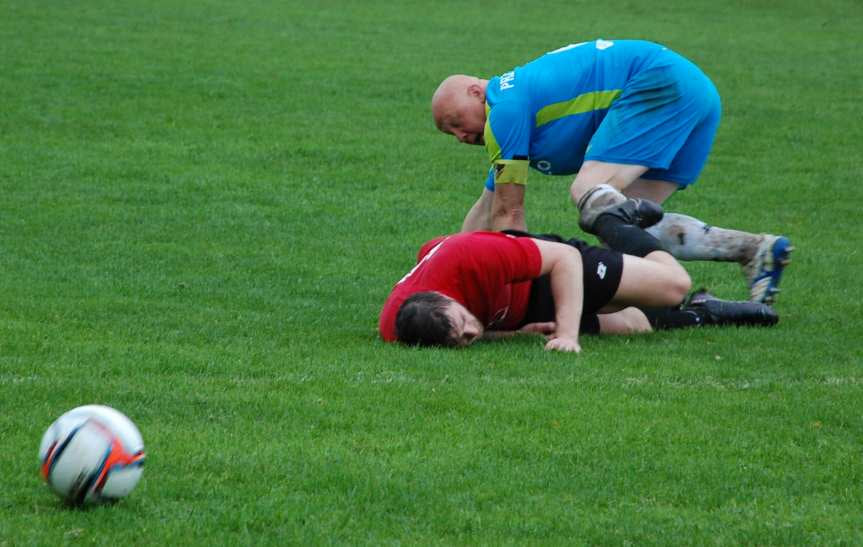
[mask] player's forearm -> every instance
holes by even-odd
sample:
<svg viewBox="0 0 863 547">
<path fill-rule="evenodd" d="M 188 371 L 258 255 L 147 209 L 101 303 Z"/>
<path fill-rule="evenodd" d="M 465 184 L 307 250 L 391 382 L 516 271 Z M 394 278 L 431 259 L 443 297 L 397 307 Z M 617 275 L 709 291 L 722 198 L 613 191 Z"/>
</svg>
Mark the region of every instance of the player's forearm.
<svg viewBox="0 0 863 547">
<path fill-rule="evenodd" d="M 583 304 L 583 280 L 582 263 L 580 253 L 574 250 L 562 255 L 554 264 L 550 273 L 552 294 L 555 302 L 556 327 L 555 336 L 569 338 L 577 342 L 579 333 Z"/>
<path fill-rule="evenodd" d="M 484 188 L 480 197 L 471 208 L 464 219 L 461 231 L 464 232 L 492 230 L 491 213 L 491 208 L 494 197 L 494 193 Z"/>
<path fill-rule="evenodd" d="M 580 352 L 578 340 L 583 304 L 583 266 L 580 252 L 575 248 L 565 244 L 535 239 L 534 241 L 540 251 L 541 261 L 540 275 L 549 274 L 552 293 L 554 299 L 556 321 L 554 333 L 546 345 L 546 349 L 571 352 Z"/>
<path fill-rule="evenodd" d="M 461 230 L 463 232 L 482 231 L 487 231 L 492 229 L 491 224 L 490 212 L 482 207 L 481 204 L 477 203 L 470 209 L 463 222 Z"/>
<path fill-rule="evenodd" d="M 499 231 L 509 229 L 514 230 L 527 231 L 524 203 L 525 188 L 523 184 L 508 183 L 497 184 L 494 192 L 489 192 L 493 197 L 490 210 L 492 230 Z"/>
<path fill-rule="evenodd" d="M 534 335 L 546 336 L 554 333 L 556 325 L 554 322 L 537 322 L 527 324 L 515 331 L 493 330 L 486 330 L 481 339 L 488 340 L 495 340 L 520 335 Z"/>
<path fill-rule="evenodd" d="M 491 220 L 492 230 L 496 231 L 511 230 L 527 231 L 525 215 L 522 207 L 507 209 L 494 209 Z"/>
</svg>

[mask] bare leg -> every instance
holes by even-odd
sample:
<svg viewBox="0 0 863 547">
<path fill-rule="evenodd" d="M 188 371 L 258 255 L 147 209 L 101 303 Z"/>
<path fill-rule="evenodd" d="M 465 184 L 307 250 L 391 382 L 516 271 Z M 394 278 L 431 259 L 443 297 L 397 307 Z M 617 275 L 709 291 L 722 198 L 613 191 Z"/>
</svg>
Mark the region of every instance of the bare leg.
<svg viewBox="0 0 863 547">
<path fill-rule="evenodd" d="M 643 166 L 607 163 L 595 161 L 588 161 L 583 164 L 570 189 L 572 199 L 578 208 L 580 213 L 579 225 L 585 231 L 596 234 L 595 223 L 597 217 L 615 206 L 627 201 L 627 196 L 620 192 L 643 174 L 647 168 Z"/>
<path fill-rule="evenodd" d="M 645 314 L 640 309 L 633 307 L 627 307 L 617 312 L 606 314 L 599 314 L 600 334 L 606 335 L 621 334 L 648 333 L 653 330 L 649 321 Z"/>
<path fill-rule="evenodd" d="M 573 182 L 570 189 L 573 202 L 577 204 L 588 191 L 601 184 L 606 184 L 621 192 L 646 172 L 648 168 L 644 166 L 623 164 L 618 164 L 595 161 L 585 161 Z"/>
<path fill-rule="evenodd" d="M 655 251 L 643 258 L 628 255 L 624 255 L 623 270 L 620 283 L 611 305 L 622 306 L 658 307 L 667 306 L 676 306 L 682 302 L 691 287 L 691 279 L 681 265 L 669 254 L 663 251 Z"/>
<path fill-rule="evenodd" d="M 621 191 L 628 197 L 637 198 L 645 198 L 661 204 L 678 190 L 679 186 L 674 182 L 645 179 L 643 178 L 637 178 Z"/>
</svg>

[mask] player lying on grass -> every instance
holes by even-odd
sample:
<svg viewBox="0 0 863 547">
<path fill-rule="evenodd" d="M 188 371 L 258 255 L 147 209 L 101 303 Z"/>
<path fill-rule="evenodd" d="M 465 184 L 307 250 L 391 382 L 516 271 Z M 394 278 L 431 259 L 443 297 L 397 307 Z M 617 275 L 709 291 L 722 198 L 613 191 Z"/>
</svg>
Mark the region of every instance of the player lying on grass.
<svg viewBox="0 0 863 547">
<path fill-rule="evenodd" d="M 779 319 L 767 304 L 721 301 L 704 292 L 696 293 L 685 306 L 681 304 L 691 286 L 689 275 L 671 255 L 644 238 L 640 249 L 630 246 L 638 256 L 592 246 L 576 239 L 565 241 L 556 236 L 532 236 L 526 233 L 472 232 L 441 237 L 427 242 L 419 251 L 417 264 L 394 287 L 383 307 L 379 320 L 379 331 L 385 341 L 425 345 L 464 346 L 495 333 L 536 332 L 548 335 L 546 349 L 580 352 L 579 333 L 621 334 L 700 325 L 774 325 Z"/>
<path fill-rule="evenodd" d="M 636 40 L 598 40 L 565 46 L 488 80 L 466 75 L 451 75 L 440 84 L 432 99 L 432 113 L 438 130 L 455 136 L 460 142 L 485 146 L 491 164 L 483 193 L 464 219 L 462 231 L 515 229 L 527 230 L 523 204 L 529 167 L 550 175 L 577 174 L 569 191 L 580 212 L 580 227 L 607 242 L 604 228 L 595 221 L 602 212 L 629 199 L 648 199 L 660 205 L 676 191 L 694 184 L 705 164 L 719 124 L 721 109 L 719 94 L 710 79 L 693 63 L 662 45 Z M 732 261 L 740 263 L 749 286 L 751 301 L 771 303 L 778 288 L 781 274 L 792 249 L 788 238 L 766 234 L 755 234 L 710 226 L 688 215 L 666 214 L 657 206 L 655 213 L 638 218 L 677 259 Z"/>
</svg>

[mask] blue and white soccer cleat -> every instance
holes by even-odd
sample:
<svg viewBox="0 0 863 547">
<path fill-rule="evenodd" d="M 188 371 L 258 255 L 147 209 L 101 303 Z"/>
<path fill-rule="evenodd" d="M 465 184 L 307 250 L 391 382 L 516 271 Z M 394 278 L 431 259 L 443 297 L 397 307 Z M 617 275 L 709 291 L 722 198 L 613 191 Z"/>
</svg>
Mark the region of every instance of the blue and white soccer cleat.
<svg viewBox="0 0 863 547">
<path fill-rule="evenodd" d="M 777 236 L 765 234 L 753 258 L 743 265 L 743 272 L 750 286 L 750 301 L 771 304 L 775 299 L 783 270 L 790 263 L 790 254 L 794 249 L 789 239 L 783 236 Z"/>
</svg>

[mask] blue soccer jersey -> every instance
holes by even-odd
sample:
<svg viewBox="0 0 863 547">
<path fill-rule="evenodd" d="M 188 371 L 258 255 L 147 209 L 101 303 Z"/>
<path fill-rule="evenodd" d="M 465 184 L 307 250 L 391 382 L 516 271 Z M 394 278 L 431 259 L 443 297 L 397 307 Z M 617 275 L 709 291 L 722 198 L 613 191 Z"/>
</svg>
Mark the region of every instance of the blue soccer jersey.
<svg viewBox="0 0 863 547">
<path fill-rule="evenodd" d="M 495 182 L 526 184 L 529 166 L 543 173 L 556 175 L 576 173 L 586 159 L 643 165 L 651 168 L 645 177 L 674 181 L 683 186 L 694 181 L 706 160 L 719 120 L 719 98 L 712 84 L 695 65 L 659 44 L 632 40 L 614 41 L 600 40 L 569 45 L 548 53 L 514 70 L 490 79 L 486 91 L 486 120 L 484 138 L 491 165 L 486 187 L 493 191 Z"/>
</svg>

